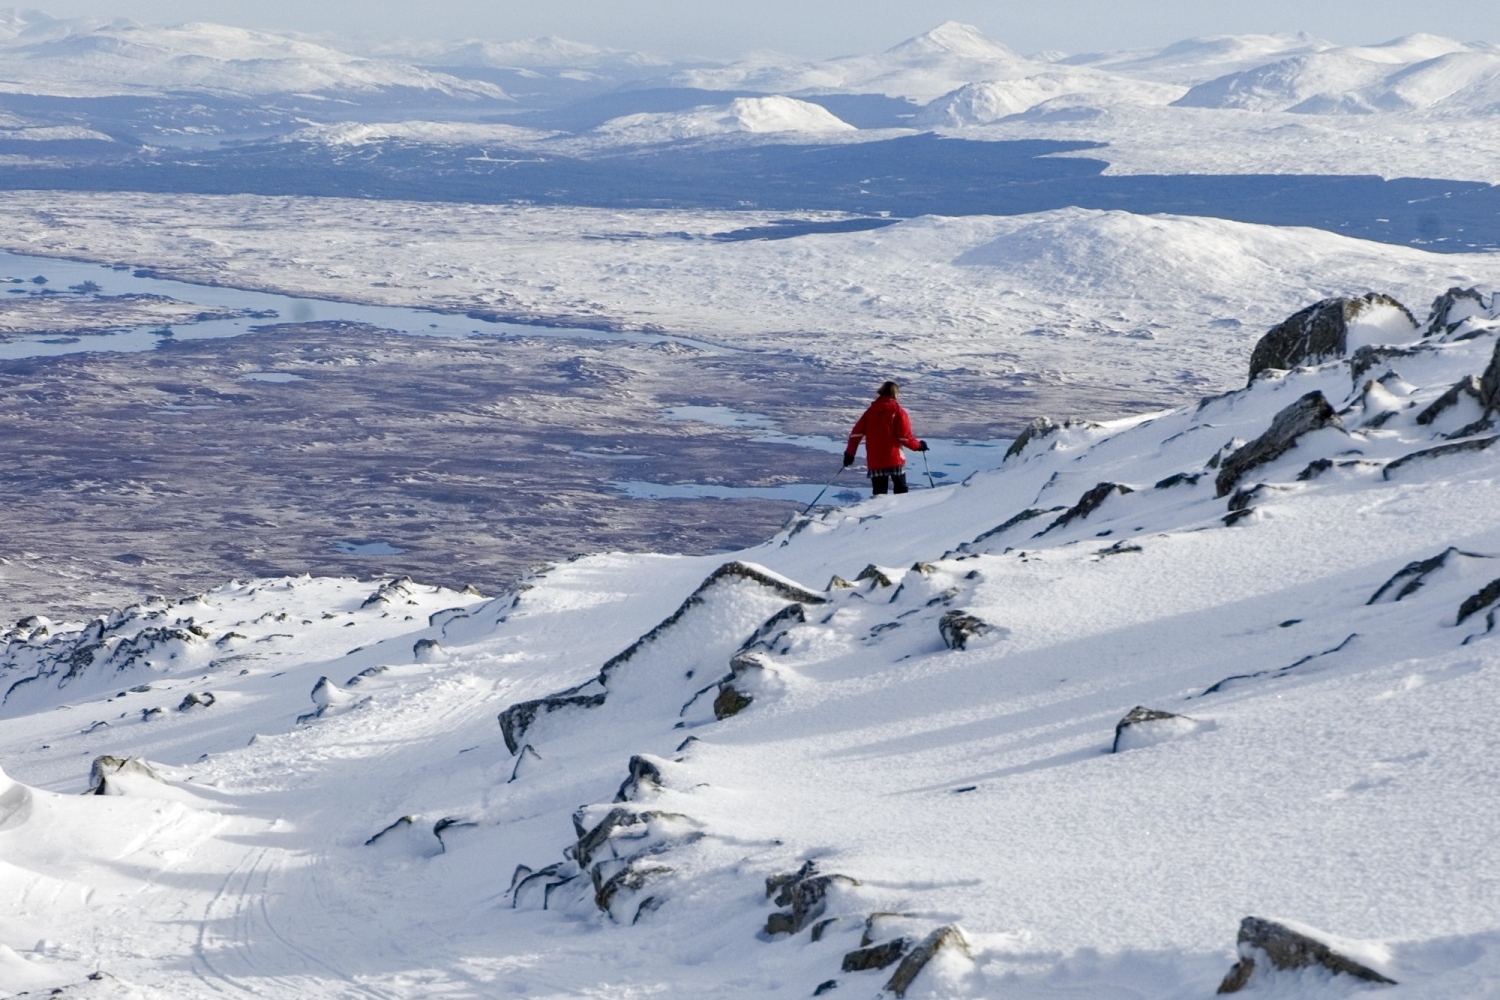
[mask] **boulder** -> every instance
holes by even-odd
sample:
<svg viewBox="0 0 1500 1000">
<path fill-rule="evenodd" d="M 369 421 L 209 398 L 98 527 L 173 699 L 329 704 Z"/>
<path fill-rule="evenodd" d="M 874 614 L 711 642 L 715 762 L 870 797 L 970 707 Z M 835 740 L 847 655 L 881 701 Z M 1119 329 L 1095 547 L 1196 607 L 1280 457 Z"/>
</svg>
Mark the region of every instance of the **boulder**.
<svg viewBox="0 0 1500 1000">
<path fill-rule="evenodd" d="M 381 584 L 360 606 L 364 608 L 382 604 L 413 603 L 410 599 L 415 593 L 415 584 L 409 576 L 403 576 Z"/>
<path fill-rule="evenodd" d="M 902 937 L 888 941 L 860 948 L 845 954 L 842 961 L 842 971 L 847 973 L 885 968 L 901 959 L 909 947 L 909 942 Z"/>
<path fill-rule="evenodd" d="M 1452 334 L 1465 319 L 1486 315 L 1488 311 L 1483 295 L 1475 288 L 1452 287 L 1434 300 L 1424 331 L 1424 337 Z"/>
<path fill-rule="evenodd" d="M 948 925 L 934 931 L 919 945 L 907 954 L 883 988 L 899 998 L 903 997 L 921 971 L 942 951 L 954 951 L 966 958 L 971 957 L 967 941 L 958 926 Z"/>
<path fill-rule="evenodd" d="M 1454 384 L 1432 403 L 1417 415 L 1416 423 L 1420 425 L 1429 425 L 1444 412 L 1457 404 L 1466 396 L 1484 406 L 1484 392 L 1481 379 L 1470 374 Z"/>
<path fill-rule="evenodd" d="M 190 693 L 186 695 L 178 707 L 177 711 L 187 711 L 195 707 L 207 708 L 216 703 L 216 696 L 211 692 L 202 692 L 200 693 Z"/>
<path fill-rule="evenodd" d="M 1250 382 L 1263 371 L 1275 369 L 1284 370 L 1342 357 L 1348 352 L 1350 327 L 1357 320 L 1382 308 L 1399 310 L 1415 332 L 1418 324 L 1405 307 L 1391 297 L 1374 292 L 1355 298 L 1333 298 L 1323 300 L 1296 313 L 1263 335 L 1252 351 L 1249 369 Z"/>
<path fill-rule="evenodd" d="M 993 630 L 993 626 L 978 617 L 961 610 L 952 610 L 944 613 L 939 622 L 939 630 L 946 648 L 954 650 L 965 650 L 970 640 L 988 634 Z"/>
<path fill-rule="evenodd" d="M 1173 713 L 1137 706 L 1117 723 L 1111 753 L 1117 753 L 1150 746 L 1198 731 L 1203 725 L 1195 719 Z"/>
<path fill-rule="evenodd" d="M 1382 478 L 1388 480 L 1392 478 L 1392 474 L 1409 464 L 1420 461 L 1468 452 L 1474 452 L 1486 450 L 1500 440 L 1500 435 L 1484 438 L 1477 438 L 1438 446 L 1407 454 L 1387 464 L 1382 471 Z"/>
<path fill-rule="evenodd" d="M 1336 950 L 1309 930 L 1298 930 L 1284 924 L 1251 916 L 1242 921 L 1237 940 L 1239 959 L 1218 988 L 1220 994 L 1236 993 L 1265 974 L 1264 970 L 1293 971 L 1311 967 L 1320 967 L 1336 975 L 1344 975 L 1375 984 L 1395 985 L 1395 981 Z"/>
<path fill-rule="evenodd" d="M 613 801 L 618 803 L 638 800 L 644 792 L 658 790 L 662 783 L 662 775 L 659 765 L 644 756 L 634 755 L 629 760 L 629 775 L 621 785 Z"/>
<path fill-rule="evenodd" d="M 1022 431 L 1008 449 L 1004 457 L 1007 461 L 1011 457 L 1021 454 L 1031 442 L 1047 437 L 1057 432 L 1061 426 L 1046 416 L 1040 416 L 1033 419 Z"/>
<path fill-rule="evenodd" d="M 91 766 L 89 794 L 98 795 L 116 795 L 123 794 L 122 779 L 138 778 L 160 782 L 162 778 L 149 764 L 138 758 L 122 758 L 106 755 L 96 757 Z"/>
<path fill-rule="evenodd" d="M 1500 600 L 1500 578 L 1492 581 L 1463 601 L 1457 613 L 1455 625 L 1460 625 L 1471 616 L 1493 605 Z"/>
<path fill-rule="evenodd" d="M 1227 496 L 1248 471 L 1272 461 L 1295 446 L 1299 438 L 1308 433 L 1330 427 L 1343 431 L 1343 425 L 1322 392 L 1315 391 L 1305 395 L 1276 414 L 1269 429 L 1256 439 L 1236 450 L 1221 462 L 1215 481 L 1217 498 Z"/>
<path fill-rule="evenodd" d="M 436 661 L 440 656 L 442 648 L 437 640 L 429 638 L 416 640 L 413 646 L 413 653 L 414 661 L 420 663 L 428 663 Z"/>
<path fill-rule="evenodd" d="M 531 761 L 541 760 L 541 755 L 528 743 L 516 754 L 516 761 L 507 783 L 512 783 L 520 779 L 524 769 L 529 770 Z"/>
</svg>

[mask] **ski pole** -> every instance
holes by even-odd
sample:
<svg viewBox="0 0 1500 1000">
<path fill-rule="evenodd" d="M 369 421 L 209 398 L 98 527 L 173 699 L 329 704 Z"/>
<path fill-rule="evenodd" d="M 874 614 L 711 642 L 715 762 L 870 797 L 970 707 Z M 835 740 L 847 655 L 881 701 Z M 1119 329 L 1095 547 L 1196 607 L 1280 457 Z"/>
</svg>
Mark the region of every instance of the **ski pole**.
<svg viewBox="0 0 1500 1000">
<path fill-rule="evenodd" d="M 802 515 L 806 515 L 816 504 L 842 473 L 845 467 L 841 466 L 832 479 L 823 488 L 808 506 L 803 510 Z"/>
<path fill-rule="evenodd" d="M 935 488 L 927 457 L 927 451 L 923 449 L 922 453 L 924 461 L 924 469 L 929 480 L 929 488 Z"/>
</svg>

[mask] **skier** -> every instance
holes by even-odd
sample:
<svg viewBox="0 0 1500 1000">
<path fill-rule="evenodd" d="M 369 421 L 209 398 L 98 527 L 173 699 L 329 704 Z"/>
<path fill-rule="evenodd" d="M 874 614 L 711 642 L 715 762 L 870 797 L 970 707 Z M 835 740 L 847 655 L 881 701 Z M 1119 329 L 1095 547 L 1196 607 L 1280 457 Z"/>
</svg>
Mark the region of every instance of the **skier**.
<svg viewBox="0 0 1500 1000">
<path fill-rule="evenodd" d="M 921 452 L 929 450 L 926 442 L 916 439 L 913 435 L 909 416 L 897 401 L 899 386 L 895 381 L 886 381 L 881 385 L 876 398 L 854 425 L 843 458 L 844 468 L 853 464 L 861 439 L 865 439 L 867 472 L 872 485 L 872 495 L 884 495 L 893 483 L 893 492 L 900 495 L 908 492 L 902 447 Z"/>
</svg>

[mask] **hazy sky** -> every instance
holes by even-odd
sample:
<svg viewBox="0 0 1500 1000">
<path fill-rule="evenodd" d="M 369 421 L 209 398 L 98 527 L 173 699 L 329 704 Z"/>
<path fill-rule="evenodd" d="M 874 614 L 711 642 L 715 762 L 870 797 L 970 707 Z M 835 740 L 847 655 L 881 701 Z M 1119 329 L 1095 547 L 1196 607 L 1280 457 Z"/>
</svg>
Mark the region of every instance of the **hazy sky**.
<svg viewBox="0 0 1500 1000">
<path fill-rule="evenodd" d="M 160 23 L 202 20 L 257 28 L 339 34 L 359 37 L 478 38 L 504 41 L 549 34 L 607 46 L 673 56 L 699 55 L 724 58 L 763 48 L 812 58 L 881 50 L 949 19 L 976 24 L 988 35 L 1027 54 L 1046 49 L 1080 52 L 1160 45 L 1197 35 L 1303 31 L 1344 44 L 1372 43 L 1420 31 L 1471 41 L 1500 41 L 1500 4 L 1492 0 L 1088 0 L 954 0 L 930 2 L 911 0 L 538 0 L 367 0 L 363 2 L 276 0 L 44 0 L 35 6 L 56 17 L 97 15 Z"/>
</svg>

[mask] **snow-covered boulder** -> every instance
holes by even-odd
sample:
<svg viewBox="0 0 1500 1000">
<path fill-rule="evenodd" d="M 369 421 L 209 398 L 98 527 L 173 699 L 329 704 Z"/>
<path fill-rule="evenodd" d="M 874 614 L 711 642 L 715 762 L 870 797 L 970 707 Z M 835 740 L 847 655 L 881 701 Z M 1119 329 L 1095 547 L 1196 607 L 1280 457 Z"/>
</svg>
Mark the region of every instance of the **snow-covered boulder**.
<svg viewBox="0 0 1500 1000">
<path fill-rule="evenodd" d="M 163 778 L 146 762 L 136 758 L 123 758 L 105 755 L 95 758 L 91 768 L 89 794 L 98 795 L 126 795 L 131 785 L 142 781 L 161 782 Z"/>
<path fill-rule="evenodd" d="M 1274 977 L 1274 972 L 1291 972 L 1316 967 L 1335 975 L 1347 976 L 1373 984 L 1396 985 L 1396 981 L 1371 966 L 1382 964 L 1386 957 L 1383 949 L 1358 942 L 1340 941 L 1304 925 L 1268 920 L 1251 916 L 1242 920 L 1237 939 L 1238 960 L 1218 989 L 1219 994 L 1237 993 L 1254 982 Z"/>
<path fill-rule="evenodd" d="M 1145 748 L 1194 734 L 1206 727 L 1198 720 L 1172 713 L 1137 705 L 1116 725 L 1112 753 Z"/>
</svg>

